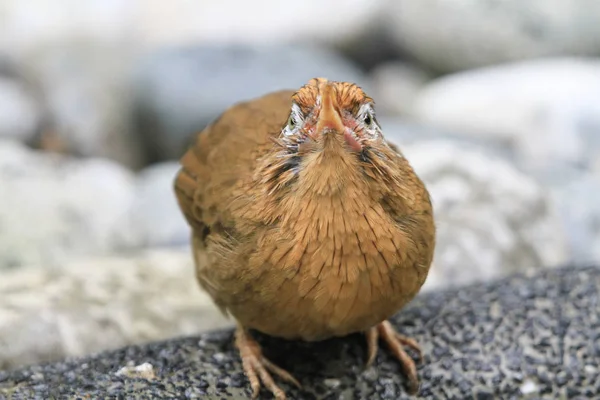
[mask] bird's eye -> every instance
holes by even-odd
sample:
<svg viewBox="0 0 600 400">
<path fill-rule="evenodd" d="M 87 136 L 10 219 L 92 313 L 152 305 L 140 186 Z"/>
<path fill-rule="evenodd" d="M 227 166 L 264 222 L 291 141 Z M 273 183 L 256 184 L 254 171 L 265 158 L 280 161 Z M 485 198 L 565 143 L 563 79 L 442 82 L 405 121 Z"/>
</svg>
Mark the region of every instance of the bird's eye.
<svg viewBox="0 0 600 400">
<path fill-rule="evenodd" d="M 304 120 L 304 117 L 299 107 L 295 104 L 293 104 L 292 109 L 282 133 L 286 136 L 290 136 L 296 134 L 301 127 Z"/>
<path fill-rule="evenodd" d="M 292 113 L 289 117 L 285 126 L 283 130 L 283 134 L 287 136 L 293 135 L 297 129 L 298 128 L 298 124 L 297 117 Z"/>
<path fill-rule="evenodd" d="M 287 125 L 288 129 L 293 130 L 296 126 L 296 120 L 294 116 L 292 115 L 290 115 Z"/>
<path fill-rule="evenodd" d="M 371 125 L 373 122 L 373 118 L 371 114 L 369 113 L 368 113 L 364 116 L 363 121 L 366 126 L 371 126 Z"/>
</svg>

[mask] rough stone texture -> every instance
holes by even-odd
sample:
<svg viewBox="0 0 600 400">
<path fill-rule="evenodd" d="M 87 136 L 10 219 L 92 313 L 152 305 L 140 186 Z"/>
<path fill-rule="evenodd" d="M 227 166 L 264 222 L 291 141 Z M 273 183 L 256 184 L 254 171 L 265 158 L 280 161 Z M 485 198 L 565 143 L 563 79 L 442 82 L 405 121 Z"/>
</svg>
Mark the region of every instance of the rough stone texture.
<svg viewBox="0 0 600 400">
<path fill-rule="evenodd" d="M 559 265 L 567 261 L 566 241 L 558 213 L 550 199 L 550 193 L 528 176 L 520 172 L 505 160 L 476 146 L 456 143 L 449 140 L 436 139 L 418 141 L 401 147 L 404 154 L 424 181 L 431 193 L 437 228 L 437 242 L 433 265 L 425 286 L 429 288 L 489 280 L 512 273 L 537 268 Z"/>
<path fill-rule="evenodd" d="M 600 36 L 600 3 L 594 0 L 575 0 L 566 2 L 562 0 L 530 0 L 526 2 L 519 0 L 483 1 L 412 0 L 389 1 L 386 13 L 390 18 L 390 26 L 399 48 L 407 52 L 429 67 L 442 71 L 453 71 L 533 57 L 560 55 L 594 56 L 600 54 L 599 40 Z"/>
<path fill-rule="evenodd" d="M 47 154 L 30 150 L 15 142 L 0 139 L 0 270 L 30 264 L 50 266 L 59 265 L 73 256 L 81 254 L 105 254 L 136 245 L 136 239 L 133 235 L 131 227 L 123 223 L 129 212 L 134 200 L 134 174 L 120 165 L 105 159 L 87 159 L 83 160 Z"/>
<path fill-rule="evenodd" d="M 196 282 L 189 249 L 148 251 L 138 255 L 74 260 L 57 269 L 41 268 L 26 268 L 14 271 L 2 271 L 0 282 L 0 369 L 10 369 L 24 365 L 57 360 L 154 340 L 159 340 L 179 335 L 193 334 L 211 329 L 234 325 L 214 305 L 206 293 L 200 290 Z"/>
<path fill-rule="evenodd" d="M 414 337 L 422 344 L 426 360 L 418 372 L 422 382 L 420 397 L 427 399 L 453 398 L 460 399 L 522 398 L 549 399 L 572 398 L 597 398 L 600 394 L 600 292 L 600 268 L 577 269 L 544 270 L 528 278 L 520 275 L 502 281 L 420 296 L 394 319 L 394 323 L 404 333 Z M 0 394 L 9 399 L 86 398 L 212 398 L 249 398 L 250 388 L 242 372 L 240 360 L 233 347 L 231 330 L 139 346 L 133 346 L 85 358 L 0 373 Z M 398 365 L 387 352 L 381 350 L 373 367 L 364 370 L 365 346 L 363 337 L 355 336 L 311 344 L 290 342 L 260 337 L 267 355 L 297 376 L 304 386 L 303 392 L 282 384 L 293 399 L 409 399 L 403 388 L 403 379 Z"/>
<path fill-rule="evenodd" d="M 366 85 L 366 79 L 349 61 L 325 48 L 306 46 L 255 46 L 233 45 L 220 46 L 202 45 L 204 46 L 172 47 L 152 53 L 139 64 L 135 79 L 136 110 L 138 129 L 145 137 L 144 142 L 148 147 L 148 152 L 156 159 L 178 159 L 183 153 L 193 134 L 201 130 L 227 108 L 238 102 L 251 99 L 275 90 L 299 88 L 312 78 L 321 76 L 337 80 L 347 80 Z"/>
<path fill-rule="evenodd" d="M 464 136 L 482 138 L 491 142 L 508 144 L 515 153 L 519 165 L 549 183 L 564 183 L 579 175 L 582 169 L 600 169 L 600 74 L 600 64 L 599 60 L 567 58 L 527 61 L 469 71 L 446 76 L 431 82 L 422 90 L 415 101 L 414 116 L 419 122 L 460 133 Z"/>
</svg>

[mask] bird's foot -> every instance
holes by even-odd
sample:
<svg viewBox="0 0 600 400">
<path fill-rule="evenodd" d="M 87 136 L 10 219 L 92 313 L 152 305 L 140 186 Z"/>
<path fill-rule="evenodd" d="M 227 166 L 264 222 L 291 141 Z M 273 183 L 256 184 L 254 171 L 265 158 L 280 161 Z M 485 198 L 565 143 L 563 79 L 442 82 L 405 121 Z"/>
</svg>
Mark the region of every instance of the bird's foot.
<svg viewBox="0 0 600 400">
<path fill-rule="evenodd" d="M 269 390 L 270 390 L 276 399 L 281 400 L 287 399 L 285 393 L 273 380 L 271 373 L 276 375 L 285 381 L 289 382 L 300 388 L 300 384 L 290 373 L 274 364 L 262 355 L 262 351 L 260 346 L 243 327 L 238 327 L 236 334 L 236 345 L 240 353 L 241 358 L 244 371 L 250 382 L 253 393 L 253 399 L 257 398 L 261 387 L 261 383 Z"/>
<path fill-rule="evenodd" d="M 419 344 L 413 339 L 402 335 L 395 330 L 389 321 L 384 321 L 369 329 L 366 334 L 368 349 L 367 366 L 371 365 L 375 359 L 378 348 L 378 339 L 380 338 L 384 340 L 395 357 L 399 360 L 408 378 L 408 392 L 411 394 L 416 394 L 418 390 L 419 384 L 415 362 L 413 360 L 404 349 L 403 346 L 409 347 L 418 353 L 420 363 L 422 360 L 422 354 Z"/>
</svg>

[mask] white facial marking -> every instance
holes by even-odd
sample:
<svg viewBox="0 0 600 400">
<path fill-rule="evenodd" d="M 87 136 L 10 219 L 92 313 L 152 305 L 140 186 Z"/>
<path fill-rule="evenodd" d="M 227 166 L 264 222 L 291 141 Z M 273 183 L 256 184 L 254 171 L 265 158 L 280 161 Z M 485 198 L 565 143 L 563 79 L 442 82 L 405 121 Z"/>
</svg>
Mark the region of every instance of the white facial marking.
<svg viewBox="0 0 600 400">
<path fill-rule="evenodd" d="M 298 132 L 303 122 L 303 117 L 302 112 L 300 108 L 297 104 L 293 103 L 291 109 L 287 124 L 283 129 L 282 134 L 285 136 L 289 136 L 293 135 Z"/>
<path fill-rule="evenodd" d="M 372 104 L 368 103 L 364 104 L 360 107 L 358 112 L 358 116 L 363 116 L 368 112 L 374 113 L 373 112 L 373 108 Z"/>
<path fill-rule="evenodd" d="M 357 120 L 359 124 L 363 127 L 367 134 L 372 138 L 378 137 L 381 133 L 379 127 L 375 121 L 375 111 L 372 103 L 367 103 L 362 105 L 359 109 L 357 116 Z"/>
</svg>

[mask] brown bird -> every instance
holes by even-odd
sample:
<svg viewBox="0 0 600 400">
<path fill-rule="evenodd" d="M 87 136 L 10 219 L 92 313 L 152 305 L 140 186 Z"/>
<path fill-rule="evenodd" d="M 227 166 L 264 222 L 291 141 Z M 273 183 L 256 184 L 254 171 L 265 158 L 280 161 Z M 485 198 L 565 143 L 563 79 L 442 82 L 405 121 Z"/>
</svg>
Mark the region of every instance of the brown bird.
<svg viewBox="0 0 600 400">
<path fill-rule="evenodd" d="M 411 394 L 419 390 L 415 364 L 402 347 L 407 346 L 421 353 L 415 340 L 397 333 L 387 320 L 415 296 L 425 281 L 432 259 L 435 243 L 435 229 L 429 193 L 399 149 L 385 140 L 375 116 L 373 100 L 356 85 L 317 78 L 296 91 L 280 91 L 233 106 L 197 136 L 196 142 L 181 159 L 182 167 L 175 180 L 175 189 L 180 207 L 192 229 L 192 243 L 198 281 L 224 313 L 230 313 L 237 321 L 236 343 L 255 398 L 263 384 L 280 400 L 286 395 L 274 382 L 271 373 L 299 386 L 291 374 L 275 365 L 262 355 L 261 346 L 250 336 L 248 328 L 281 338 L 314 341 L 361 332 L 366 333 L 369 366 L 375 358 L 380 337 L 402 364 L 408 377 Z"/>
</svg>

